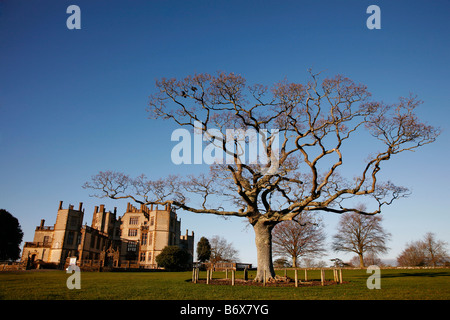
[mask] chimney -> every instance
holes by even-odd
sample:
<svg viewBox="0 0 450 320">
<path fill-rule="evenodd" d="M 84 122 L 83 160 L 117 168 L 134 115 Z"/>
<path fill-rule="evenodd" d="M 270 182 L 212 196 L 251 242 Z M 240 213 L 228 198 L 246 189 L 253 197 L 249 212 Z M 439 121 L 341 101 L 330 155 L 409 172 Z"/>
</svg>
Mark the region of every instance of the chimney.
<svg viewBox="0 0 450 320">
<path fill-rule="evenodd" d="M 43 228 L 45 223 L 45 219 L 41 219 L 40 228 Z"/>
<path fill-rule="evenodd" d="M 117 211 L 117 207 L 114 207 L 114 215 L 116 215 Z"/>
<path fill-rule="evenodd" d="M 79 207 L 78 211 L 82 211 L 83 202 L 80 202 L 79 205 Z"/>
<path fill-rule="evenodd" d="M 59 209 L 57 210 L 62 210 L 62 207 L 63 201 L 60 201 L 59 205 Z"/>
<path fill-rule="evenodd" d="M 100 212 L 104 213 L 103 212 L 105 211 L 104 204 L 101 204 L 100 207 Z"/>
<path fill-rule="evenodd" d="M 95 206 L 94 212 L 95 213 L 93 214 L 98 213 L 98 206 Z"/>
</svg>

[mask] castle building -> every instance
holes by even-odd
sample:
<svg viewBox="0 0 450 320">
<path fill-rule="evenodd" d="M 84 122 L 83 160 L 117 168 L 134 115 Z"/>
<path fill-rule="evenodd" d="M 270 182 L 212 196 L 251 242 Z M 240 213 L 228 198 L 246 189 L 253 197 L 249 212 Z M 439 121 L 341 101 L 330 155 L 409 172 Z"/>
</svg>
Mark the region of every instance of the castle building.
<svg viewBox="0 0 450 320">
<path fill-rule="evenodd" d="M 141 268 L 157 268 L 156 257 L 162 251 L 164 247 L 174 245 L 186 250 L 191 256 L 193 262 L 194 232 L 189 236 L 187 229 L 185 235 L 180 235 L 181 222 L 177 217 L 176 212 L 168 205 L 161 209 L 141 205 L 139 209 L 128 203 L 126 211 L 122 217 L 117 217 L 117 207 L 112 211 L 106 211 L 104 205 L 96 206 L 94 210 L 91 226 L 83 225 L 84 211 L 82 202 L 76 210 L 72 204 L 67 209 L 63 209 L 63 202 L 61 201 L 58 209 L 56 221 L 53 226 L 45 226 L 45 219 L 36 228 L 33 242 L 26 242 L 23 249 L 22 261 L 32 264 L 37 262 L 61 266 L 65 264 L 68 258 L 77 258 L 78 265 L 94 265 L 116 267 L 133 264 Z"/>
</svg>

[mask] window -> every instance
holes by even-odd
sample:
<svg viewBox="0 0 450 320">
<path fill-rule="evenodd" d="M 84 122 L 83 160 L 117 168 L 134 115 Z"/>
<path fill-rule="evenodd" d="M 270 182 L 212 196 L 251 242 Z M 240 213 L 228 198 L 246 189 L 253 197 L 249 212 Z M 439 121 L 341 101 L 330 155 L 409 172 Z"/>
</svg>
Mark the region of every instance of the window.
<svg viewBox="0 0 450 320">
<path fill-rule="evenodd" d="M 48 236 L 44 236 L 43 242 L 45 243 L 43 244 L 46 244 L 50 242 L 50 237 Z"/>
<path fill-rule="evenodd" d="M 70 232 L 68 233 L 67 244 L 69 244 L 69 245 L 73 244 L 74 237 L 74 233 L 73 232 Z"/>
<path fill-rule="evenodd" d="M 145 261 L 145 254 L 146 256 L 145 252 L 141 252 L 140 255 L 140 261 L 143 262 Z"/>
<path fill-rule="evenodd" d="M 151 261 L 151 252 L 148 252 L 148 261 Z"/>
<path fill-rule="evenodd" d="M 145 233 L 142 233 L 142 237 L 141 242 L 142 245 L 146 245 L 147 243 L 147 235 L 149 234 Z"/>
<path fill-rule="evenodd" d="M 137 231 L 139 230 L 135 229 L 129 229 L 128 232 L 128 236 L 137 236 Z"/>
<path fill-rule="evenodd" d="M 154 216 L 152 216 L 150 220 L 150 226 L 153 226 L 154 224 Z"/>
<path fill-rule="evenodd" d="M 136 252 L 137 250 L 137 246 L 136 242 L 129 242 L 127 246 L 127 251 L 132 252 Z"/>
<path fill-rule="evenodd" d="M 129 224 L 132 225 L 138 225 L 139 219 L 139 217 L 130 217 Z"/>
</svg>

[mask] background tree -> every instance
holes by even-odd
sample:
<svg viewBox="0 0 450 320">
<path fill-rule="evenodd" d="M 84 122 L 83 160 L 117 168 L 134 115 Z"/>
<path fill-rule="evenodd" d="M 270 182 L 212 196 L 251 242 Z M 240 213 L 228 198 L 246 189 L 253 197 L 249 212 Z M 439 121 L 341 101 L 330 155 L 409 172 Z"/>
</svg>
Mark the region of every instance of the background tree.
<svg viewBox="0 0 450 320">
<path fill-rule="evenodd" d="M 21 253 L 20 245 L 22 241 L 23 237 L 23 233 L 19 221 L 13 215 L 4 209 L 0 209 L 0 260 L 16 260 L 20 258 L 20 251 Z"/>
<path fill-rule="evenodd" d="M 425 253 L 426 261 L 429 266 L 435 267 L 438 265 L 443 265 L 449 258 L 449 256 L 446 249 L 447 243 L 441 240 L 437 240 L 434 233 L 428 232 L 424 237 L 423 241 L 423 246 Z"/>
<path fill-rule="evenodd" d="M 239 262 L 238 250 L 233 247 L 232 243 L 228 243 L 226 239 L 217 235 L 212 237 L 210 241 L 211 249 L 211 253 L 210 260 L 212 263 L 221 262 Z"/>
<path fill-rule="evenodd" d="M 211 255 L 211 246 L 208 239 L 204 237 L 201 237 L 201 238 L 197 244 L 197 260 L 200 262 L 204 262 L 209 260 Z"/>
<path fill-rule="evenodd" d="M 376 254 L 372 253 L 368 253 L 363 256 L 364 261 L 364 266 L 376 265 L 380 267 L 384 266 L 384 264 L 382 261 Z M 355 267 L 359 267 L 360 265 L 360 257 L 358 256 L 354 256 L 349 262 L 351 266 Z"/>
<path fill-rule="evenodd" d="M 423 240 L 416 241 L 409 244 L 407 246 L 400 254 L 397 258 L 397 264 L 400 266 L 433 266 L 444 265 L 449 260 L 449 256 L 446 247 L 447 243 L 441 240 L 436 239 L 435 235 L 430 232 L 424 235 Z"/>
<path fill-rule="evenodd" d="M 409 243 L 406 247 L 400 254 L 397 258 L 397 266 L 426 266 L 426 261 L 425 252 L 422 245 L 419 240 L 415 242 Z"/>
<path fill-rule="evenodd" d="M 332 247 L 334 251 L 349 252 L 353 252 L 358 255 L 361 268 L 365 267 L 364 257 L 366 253 L 375 254 L 384 253 L 388 251 L 386 244 L 391 235 L 385 231 L 381 224 L 382 220 L 382 217 L 378 215 L 362 215 L 354 213 L 344 213 L 341 217 L 338 226 L 337 234 L 333 236 L 333 242 Z M 362 206 L 360 210 L 364 210 Z"/>
<path fill-rule="evenodd" d="M 323 255 L 326 250 L 324 246 L 326 238 L 322 223 L 317 217 L 313 217 L 310 212 L 305 211 L 291 221 L 285 221 L 276 225 L 272 232 L 273 246 L 274 254 L 283 257 L 289 257 L 292 261 L 292 267 L 298 267 L 298 259 L 301 257 L 306 258 L 319 257 Z"/>
<path fill-rule="evenodd" d="M 269 281 L 275 276 L 272 261 L 272 244 L 271 231 L 279 222 L 291 220 L 304 211 L 324 211 L 337 213 L 352 212 L 369 215 L 381 212 L 381 208 L 408 194 L 408 190 L 389 181 L 379 181 L 378 174 L 385 163 L 399 153 L 411 151 L 434 141 L 439 134 L 438 130 L 421 122 L 413 112 L 422 103 L 414 96 L 400 98 L 398 103 L 388 104 L 371 100 L 371 95 L 366 86 L 341 75 L 320 80 L 319 74 L 310 73 L 310 80 L 303 84 L 284 81 L 276 83 L 269 87 L 261 84 L 247 85 L 245 78 L 237 74 L 220 72 L 215 75 L 204 73 L 180 79 L 163 79 L 156 81 L 156 93 L 150 95 L 148 111 L 151 118 L 173 120 L 176 125 L 203 133 L 209 148 L 204 151 L 214 150 L 217 163 L 210 166 L 210 172 L 188 177 L 170 176 L 156 180 L 149 179 L 144 175 L 133 178 L 121 172 L 102 171 L 83 186 L 97 191 L 97 196 L 115 199 L 131 199 L 141 204 L 171 204 L 176 208 L 192 212 L 245 218 L 254 229 L 258 269 L 255 281 L 262 281 L 265 271 Z M 229 129 L 258 132 L 268 161 L 246 162 L 242 160 L 242 149 L 226 134 Z M 367 136 L 364 147 L 373 149 L 365 150 L 369 155 L 359 166 L 352 163 L 345 178 L 338 172 L 344 163 L 344 150 L 362 151 L 361 145 L 352 143 L 354 137 L 363 135 L 365 130 Z M 374 206 L 370 210 L 362 211 L 352 205 L 354 197 L 370 197 Z M 226 163 L 219 158 L 225 154 L 233 160 Z M 268 133 L 268 129 L 277 129 L 279 134 Z M 193 156 L 202 159 L 203 150 Z"/>
<path fill-rule="evenodd" d="M 291 266 L 286 258 L 279 258 L 275 259 L 273 263 L 274 263 L 274 267 L 279 268 L 284 268 L 289 267 Z"/>
<path fill-rule="evenodd" d="M 190 261 L 190 257 L 189 253 L 182 249 L 177 246 L 167 246 L 156 256 L 156 260 L 158 267 L 162 267 L 169 271 L 179 271 L 186 270 L 189 266 Z"/>
</svg>

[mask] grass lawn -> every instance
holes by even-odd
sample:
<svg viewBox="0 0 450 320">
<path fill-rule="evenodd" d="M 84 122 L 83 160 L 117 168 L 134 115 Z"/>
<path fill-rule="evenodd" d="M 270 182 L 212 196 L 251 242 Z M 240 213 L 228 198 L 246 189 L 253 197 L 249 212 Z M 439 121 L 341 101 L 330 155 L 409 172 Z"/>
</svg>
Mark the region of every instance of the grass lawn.
<svg viewBox="0 0 450 320">
<path fill-rule="evenodd" d="M 346 283 L 337 285 L 306 287 L 273 287 L 235 286 L 196 284 L 191 283 L 192 272 L 81 272 L 81 289 L 67 289 L 66 282 L 69 276 L 65 271 L 42 271 L 8 272 L 0 273 L 0 299 L 5 300 L 13 299 L 18 300 L 90 300 L 94 299 L 107 300 L 224 300 L 292 300 L 296 299 L 305 300 L 311 299 L 330 300 L 412 300 L 450 300 L 450 269 L 427 269 L 419 270 L 397 269 L 381 269 L 381 289 L 367 289 L 366 282 L 369 276 L 365 270 L 343 270 L 343 278 Z M 308 279 L 320 279 L 319 271 L 309 271 Z M 213 278 L 225 278 L 224 272 L 215 272 Z M 332 270 L 327 270 L 326 275 L 327 280 L 333 278 Z M 236 278 L 243 278 L 243 272 L 237 272 Z M 255 275 L 256 271 L 249 271 L 250 279 Z M 294 278 L 294 271 L 288 271 L 288 276 Z M 206 272 L 200 272 L 200 278 L 206 278 Z M 303 280 L 303 273 L 299 271 L 299 277 Z M 281 276 L 284 271 L 278 271 Z"/>
</svg>

